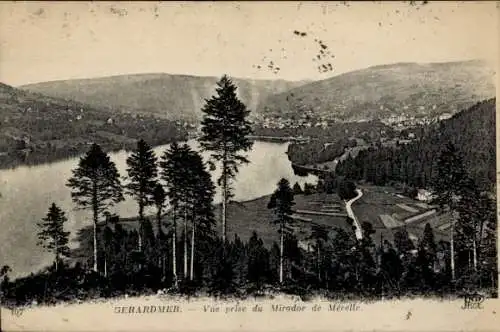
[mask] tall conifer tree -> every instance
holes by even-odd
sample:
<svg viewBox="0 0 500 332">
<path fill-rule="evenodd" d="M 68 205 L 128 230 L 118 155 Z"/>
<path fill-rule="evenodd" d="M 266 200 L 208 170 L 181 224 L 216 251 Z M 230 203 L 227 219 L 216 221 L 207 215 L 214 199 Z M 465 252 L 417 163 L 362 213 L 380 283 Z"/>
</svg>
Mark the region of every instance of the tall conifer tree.
<svg viewBox="0 0 500 332">
<path fill-rule="evenodd" d="M 48 251 L 54 254 L 55 260 L 54 259 L 56 271 L 58 269 L 59 263 L 61 258 L 69 255 L 69 249 L 68 245 L 70 232 L 64 231 L 64 224 L 67 220 L 64 212 L 54 203 L 52 203 L 45 218 L 37 224 L 40 228 L 38 235 L 39 240 L 38 244 Z"/>
<path fill-rule="evenodd" d="M 248 137 L 252 132 L 251 125 L 247 118 L 250 112 L 246 107 L 238 98 L 236 92 L 237 88 L 228 76 L 224 75 L 217 84 L 216 95 L 207 100 L 202 109 L 204 114 L 202 122 L 202 133 L 199 141 L 203 150 L 210 152 L 211 160 L 212 163 L 220 163 L 221 167 L 221 175 L 217 182 L 221 186 L 222 200 L 221 220 L 222 226 L 222 236 L 224 242 L 226 238 L 226 228 L 227 204 L 231 195 L 231 180 L 236 176 L 239 166 L 249 162 L 244 153 L 250 150 L 252 146 L 252 142 Z"/>
<path fill-rule="evenodd" d="M 291 216 L 292 214 L 292 208 L 294 205 L 294 194 L 292 189 L 288 180 L 282 178 L 278 183 L 277 188 L 273 194 L 268 205 L 268 208 L 273 209 L 276 216 L 274 223 L 279 224 L 280 244 L 279 274 L 279 282 L 283 284 L 283 272 L 284 250 L 284 234 L 286 226 L 290 224 L 293 220 Z"/>
<path fill-rule="evenodd" d="M 135 199 L 138 205 L 139 223 L 139 235 L 138 242 L 139 251 L 142 251 L 144 231 L 144 211 L 146 207 L 153 204 L 153 191 L 155 187 L 157 174 L 157 159 L 154 152 L 148 144 L 141 138 L 137 143 L 135 151 L 127 158 L 126 162 L 128 167 L 127 171 L 130 183 L 126 184 L 127 193 Z"/>
<path fill-rule="evenodd" d="M 82 209 L 91 209 L 93 216 L 93 247 L 94 255 L 93 270 L 98 273 L 98 266 L 97 225 L 100 217 L 107 209 L 124 200 L 118 171 L 115 164 L 101 148 L 98 144 L 93 144 L 90 149 L 85 155 L 81 157 L 77 168 L 72 171 L 73 175 L 68 181 L 67 185 L 71 188 L 71 196 L 73 201 Z"/>
<path fill-rule="evenodd" d="M 447 208 L 451 212 L 453 216 L 450 229 L 450 252 L 451 280 L 455 281 L 455 226 L 457 210 L 463 185 L 467 177 L 463 161 L 455 146 L 449 141 L 439 156 L 437 162 L 436 172 L 432 182 L 433 192 L 433 203 L 438 205 L 443 208 Z"/>
</svg>

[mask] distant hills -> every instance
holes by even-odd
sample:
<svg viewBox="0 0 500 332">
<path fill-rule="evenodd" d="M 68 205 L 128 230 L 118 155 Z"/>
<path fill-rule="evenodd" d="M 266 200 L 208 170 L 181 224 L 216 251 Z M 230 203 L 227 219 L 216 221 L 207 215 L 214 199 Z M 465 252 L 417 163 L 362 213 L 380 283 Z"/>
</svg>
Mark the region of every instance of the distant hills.
<svg viewBox="0 0 500 332">
<path fill-rule="evenodd" d="M 20 88 L 54 97 L 73 100 L 84 103 L 96 108 L 135 113 L 152 114 L 170 119 L 195 120 L 201 119 L 201 108 L 204 103 L 204 99 L 210 97 L 214 94 L 218 77 L 204 77 L 184 75 L 159 74 L 146 74 L 124 75 L 99 78 L 55 81 L 26 85 Z M 251 110 L 255 110 L 260 102 L 269 96 L 278 93 L 303 85 L 308 82 L 292 82 L 280 80 L 255 80 L 234 78 L 233 80 L 238 87 L 238 92 L 241 99 Z"/>
<path fill-rule="evenodd" d="M 472 61 L 422 64 L 412 63 L 401 63 L 377 66 L 350 72 L 327 79 L 313 82 L 307 81 L 295 82 L 279 80 L 255 80 L 234 78 L 240 97 L 255 117 L 270 116 L 297 116 L 309 111 L 312 116 L 320 116 L 348 121 L 378 119 L 405 113 L 419 116 L 438 115 L 444 113 L 453 113 L 470 106 L 476 102 L 495 96 L 494 71 L 484 61 Z M 87 104 L 96 108 L 133 113 L 152 114 L 175 120 L 199 120 L 204 99 L 214 95 L 218 77 L 205 77 L 155 73 L 113 76 L 101 78 L 63 80 L 24 85 L 22 89 L 64 99 L 68 99 Z"/>
<path fill-rule="evenodd" d="M 258 113 L 269 116 L 281 116 L 285 117 L 303 113 L 308 111 L 315 116 L 323 116 L 327 118 L 336 118 L 348 121 L 364 119 L 368 120 L 385 118 L 391 115 L 400 115 L 404 113 L 419 116 L 439 115 L 445 113 L 455 113 L 470 106 L 479 101 L 495 96 L 494 70 L 482 61 L 475 60 L 471 61 L 423 64 L 411 63 L 404 63 L 376 66 L 343 74 L 327 79 L 310 83 L 269 97 L 259 105 Z"/>
</svg>

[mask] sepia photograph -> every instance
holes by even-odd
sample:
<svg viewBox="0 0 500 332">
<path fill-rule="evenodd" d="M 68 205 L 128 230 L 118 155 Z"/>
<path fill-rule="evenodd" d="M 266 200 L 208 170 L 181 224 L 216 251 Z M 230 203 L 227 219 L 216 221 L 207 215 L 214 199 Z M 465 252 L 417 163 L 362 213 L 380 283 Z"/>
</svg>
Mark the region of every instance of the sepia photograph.
<svg viewBox="0 0 500 332">
<path fill-rule="evenodd" d="M 500 326 L 498 291 L 496 105 L 500 6 L 498 2 L 421 1 L 233 2 L 10 1 L 0 3 L 0 331 L 167 331 L 414 330 L 494 330 Z"/>
</svg>

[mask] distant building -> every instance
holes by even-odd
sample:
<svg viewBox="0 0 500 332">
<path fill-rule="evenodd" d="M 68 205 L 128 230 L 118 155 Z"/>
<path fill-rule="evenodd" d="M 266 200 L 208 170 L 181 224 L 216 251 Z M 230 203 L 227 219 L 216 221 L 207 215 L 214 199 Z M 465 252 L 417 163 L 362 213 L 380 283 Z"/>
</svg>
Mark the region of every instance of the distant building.
<svg viewBox="0 0 500 332">
<path fill-rule="evenodd" d="M 298 247 L 303 250 L 307 252 L 314 252 L 314 244 L 312 241 L 308 240 L 299 240 L 297 244 Z"/>
<path fill-rule="evenodd" d="M 427 202 L 431 200 L 432 198 L 432 193 L 424 189 L 419 189 L 417 193 L 417 200 Z"/>
<path fill-rule="evenodd" d="M 439 118 L 440 121 L 448 119 L 452 117 L 453 116 L 449 113 L 444 113 L 440 115 Z"/>
</svg>

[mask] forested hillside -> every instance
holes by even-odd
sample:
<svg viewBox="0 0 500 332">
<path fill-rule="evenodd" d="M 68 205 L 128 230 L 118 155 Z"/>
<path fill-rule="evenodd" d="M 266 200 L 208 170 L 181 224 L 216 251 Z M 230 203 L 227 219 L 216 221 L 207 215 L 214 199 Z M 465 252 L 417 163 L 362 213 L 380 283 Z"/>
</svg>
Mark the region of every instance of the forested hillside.
<svg viewBox="0 0 500 332">
<path fill-rule="evenodd" d="M 451 142 L 462 155 L 466 169 L 470 175 L 483 190 L 490 189 L 496 182 L 495 123 L 496 99 L 489 100 L 478 103 L 448 119 L 428 128 L 421 139 L 410 144 L 393 147 L 386 147 L 372 148 L 360 152 L 356 158 L 348 158 L 337 166 L 337 172 L 353 179 L 363 179 L 378 185 L 383 185 L 391 181 L 402 182 L 418 187 L 427 187 L 436 171 L 435 166 L 437 158 L 447 142 Z"/>
<path fill-rule="evenodd" d="M 306 129 L 300 132 L 305 136 L 311 137 L 311 141 L 305 144 L 290 144 L 287 153 L 290 161 L 294 164 L 303 165 L 320 163 L 333 160 L 343 154 L 346 147 L 351 147 L 356 146 L 358 141 L 368 144 L 379 141 L 382 136 L 387 137 L 393 137 L 395 133 L 393 129 L 379 121 L 371 121 L 367 122 L 335 123 L 324 129 L 315 127 Z"/>
<path fill-rule="evenodd" d="M 104 109 L 95 108 L 75 101 L 58 99 L 39 94 L 25 91 L 0 83 L 0 167 L 8 167 L 23 164 L 33 164 L 51 161 L 76 155 L 85 151 L 90 143 L 94 142 L 100 144 L 107 150 L 111 150 L 132 147 L 138 138 L 143 138 L 154 145 L 170 143 L 173 139 L 182 139 L 188 137 L 185 129 L 178 126 L 173 122 L 151 116 L 135 116 L 128 114 L 111 112 Z"/>
</svg>

